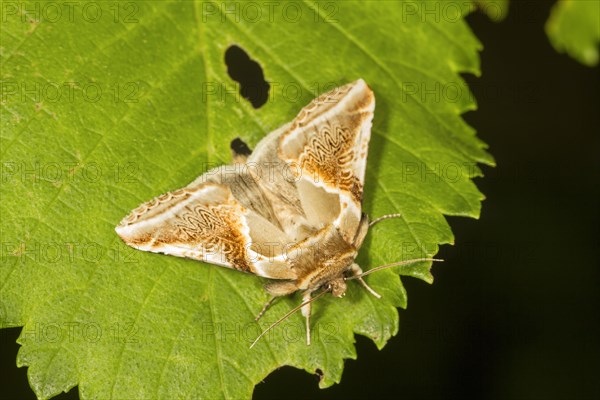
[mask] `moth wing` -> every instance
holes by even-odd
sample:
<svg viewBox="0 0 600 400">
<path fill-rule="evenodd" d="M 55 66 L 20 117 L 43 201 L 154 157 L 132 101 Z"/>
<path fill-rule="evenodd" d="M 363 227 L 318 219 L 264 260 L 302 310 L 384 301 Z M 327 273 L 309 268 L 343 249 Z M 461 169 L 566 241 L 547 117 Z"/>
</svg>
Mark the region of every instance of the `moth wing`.
<svg viewBox="0 0 600 400">
<path fill-rule="evenodd" d="M 292 243 L 298 243 L 315 234 L 317 230 L 308 220 L 299 197 L 295 179 L 287 163 L 278 156 L 280 138 L 287 130 L 289 123 L 265 136 L 257 145 L 248 159 L 245 167 L 254 174 L 257 183 L 260 187 L 272 211 L 272 215 L 266 219 L 275 222 L 285 233 Z"/>
<path fill-rule="evenodd" d="M 225 175 L 211 170 L 184 188 L 164 194 L 138 207 L 116 227 L 116 231 L 126 244 L 141 250 L 190 258 L 274 279 L 295 279 L 296 275 L 282 257 L 275 257 L 272 240 L 286 241 L 285 234 L 260 214 L 242 204 L 234 195 L 230 186 L 217 182 Z M 222 171 L 224 167 L 216 169 Z"/>
<path fill-rule="evenodd" d="M 358 228 L 362 211 L 361 205 L 363 192 L 366 163 L 375 103 L 374 94 L 364 81 L 360 79 L 319 96 L 301 110 L 279 139 L 279 158 L 288 164 L 295 177 L 299 200 L 311 226 L 319 227 L 332 223 L 339 228 L 347 241 L 351 242 Z"/>
<path fill-rule="evenodd" d="M 164 194 L 140 206 L 121 222 L 116 231 L 128 245 L 143 250 L 191 258 L 275 279 L 296 279 L 297 275 L 286 256 L 285 248 L 315 236 L 324 226 L 332 224 L 340 230 L 350 244 L 358 228 L 361 217 L 361 204 L 367 153 L 374 107 L 374 95 L 362 79 L 321 95 L 306 106 L 292 122 L 271 133 L 261 141 L 245 162 L 216 168 L 202 175 L 185 188 Z"/>
</svg>

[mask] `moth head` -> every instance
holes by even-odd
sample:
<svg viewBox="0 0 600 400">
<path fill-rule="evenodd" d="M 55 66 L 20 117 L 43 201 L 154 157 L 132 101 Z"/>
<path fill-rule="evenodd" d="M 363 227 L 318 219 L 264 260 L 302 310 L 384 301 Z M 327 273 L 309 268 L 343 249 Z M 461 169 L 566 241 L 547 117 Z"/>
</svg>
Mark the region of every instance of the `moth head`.
<svg viewBox="0 0 600 400">
<path fill-rule="evenodd" d="M 347 285 L 344 278 L 340 277 L 333 280 L 329 282 L 329 287 L 331 291 L 333 296 L 338 297 L 340 298 L 345 296 L 346 288 L 347 290 Z"/>
</svg>

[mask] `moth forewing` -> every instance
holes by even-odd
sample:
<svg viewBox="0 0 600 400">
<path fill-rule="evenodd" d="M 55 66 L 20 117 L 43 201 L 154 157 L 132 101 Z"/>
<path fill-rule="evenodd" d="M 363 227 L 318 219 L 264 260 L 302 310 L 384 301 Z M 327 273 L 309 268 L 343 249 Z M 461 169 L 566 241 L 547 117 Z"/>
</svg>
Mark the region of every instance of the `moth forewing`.
<svg viewBox="0 0 600 400">
<path fill-rule="evenodd" d="M 191 258 L 282 281 L 267 285 L 266 290 L 274 296 L 287 295 L 299 290 L 304 291 L 302 312 L 306 317 L 307 341 L 310 342 L 310 299 L 312 293 L 322 288 L 342 297 L 346 290 L 346 275 L 362 273 L 354 260 L 368 230 L 368 219 L 361 212 L 366 162 L 375 102 L 374 94 L 363 80 L 359 80 L 321 95 L 304 107 L 292 121 L 271 133 L 258 143 L 253 153 L 238 139 L 231 143 L 236 169 L 226 165 L 206 172 L 184 188 L 164 194 L 138 207 L 116 227 L 116 231 L 127 244 L 141 250 Z"/>
</svg>

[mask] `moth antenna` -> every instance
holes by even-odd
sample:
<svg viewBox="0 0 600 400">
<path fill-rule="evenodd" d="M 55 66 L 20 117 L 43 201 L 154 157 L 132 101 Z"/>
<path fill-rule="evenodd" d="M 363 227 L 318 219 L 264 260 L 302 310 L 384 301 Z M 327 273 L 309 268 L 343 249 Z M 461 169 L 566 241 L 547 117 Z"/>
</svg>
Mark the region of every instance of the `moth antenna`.
<svg viewBox="0 0 600 400">
<path fill-rule="evenodd" d="M 306 305 L 316 300 L 325 294 L 331 291 L 331 287 L 328 287 L 319 294 L 304 302 L 299 305 L 291 310 L 278 320 L 272 324 L 259 335 L 249 347 L 251 349 L 265 334 L 278 325 L 294 313 L 296 312 Z"/>
<path fill-rule="evenodd" d="M 384 220 L 394 218 L 398 218 L 402 217 L 402 215 L 398 213 L 394 213 L 396 214 L 390 214 L 384 215 L 375 219 L 369 223 L 369 227 L 371 227 L 380 222 Z"/>
<path fill-rule="evenodd" d="M 443 259 L 425 258 L 418 258 L 416 259 L 408 260 L 397 262 L 376 267 L 361 274 L 348 277 L 346 280 L 351 280 L 358 279 L 365 276 L 378 271 L 389 268 L 397 266 L 412 264 L 412 263 L 428 261 L 443 262 Z"/>
</svg>

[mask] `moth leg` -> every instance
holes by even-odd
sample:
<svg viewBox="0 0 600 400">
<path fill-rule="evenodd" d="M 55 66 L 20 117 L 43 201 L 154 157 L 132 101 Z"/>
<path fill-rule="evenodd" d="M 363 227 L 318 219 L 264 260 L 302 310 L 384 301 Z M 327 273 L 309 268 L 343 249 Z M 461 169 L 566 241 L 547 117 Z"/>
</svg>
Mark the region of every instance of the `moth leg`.
<svg viewBox="0 0 600 400">
<path fill-rule="evenodd" d="M 301 310 L 302 314 L 305 318 L 306 324 L 306 333 L 307 345 L 310 345 L 311 343 L 310 324 L 311 306 L 312 303 L 309 302 L 303 306 Z M 308 301 L 311 300 L 311 292 L 308 291 L 304 293 L 303 298 L 303 303 Z"/>
<path fill-rule="evenodd" d="M 255 318 L 255 321 L 258 321 L 264 314 L 274 301 L 277 297 L 278 296 L 272 296 L 265 304 L 259 313 Z"/>
<path fill-rule="evenodd" d="M 382 295 L 380 295 L 370 287 L 367 284 L 362 277 L 358 277 L 357 279 L 364 288 L 377 298 L 380 299 Z M 363 273 L 362 269 L 355 263 L 353 263 L 350 269 L 351 272 L 354 277 Z"/>
<path fill-rule="evenodd" d="M 297 285 L 295 281 L 275 281 L 269 283 L 264 286 L 265 290 L 272 296 L 270 300 L 265 304 L 255 319 L 257 321 L 261 318 L 277 297 L 279 297 L 291 294 L 298 290 Z"/>
</svg>

